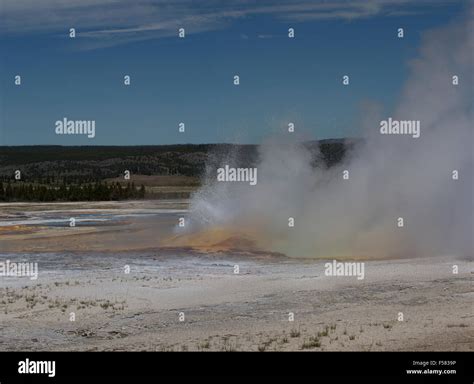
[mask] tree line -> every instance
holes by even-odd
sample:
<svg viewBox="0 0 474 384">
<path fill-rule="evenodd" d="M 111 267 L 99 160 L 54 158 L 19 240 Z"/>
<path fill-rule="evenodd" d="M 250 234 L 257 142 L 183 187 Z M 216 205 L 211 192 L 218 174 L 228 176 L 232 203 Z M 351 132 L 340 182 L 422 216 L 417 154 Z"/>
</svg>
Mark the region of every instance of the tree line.
<svg viewBox="0 0 474 384">
<path fill-rule="evenodd" d="M 6 183 L 0 182 L 0 201 L 37 201 L 41 202 L 56 201 L 103 201 L 133 199 L 145 198 L 145 186 L 142 184 L 138 189 L 133 182 L 124 186 L 117 182 L 109 184 L 105 182 L 103 183 L 71 185 L 62 184 L 61 186 L 55 187 L 22 183 Z"/>
</svg>

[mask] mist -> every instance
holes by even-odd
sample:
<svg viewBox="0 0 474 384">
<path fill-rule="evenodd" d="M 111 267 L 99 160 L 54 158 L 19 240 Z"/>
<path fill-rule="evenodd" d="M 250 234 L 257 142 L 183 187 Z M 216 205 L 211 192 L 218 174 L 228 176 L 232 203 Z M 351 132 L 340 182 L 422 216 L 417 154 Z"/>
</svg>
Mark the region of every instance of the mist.
<svg viewBox="0 0 474 384">
<path fill-rule="evenodd" d="M 466 19 L 424 34 L 416 57 L 409 64 L 409 75 L 402 89 L 397 107 L 388 113 L 374 102 L 363 102 L 361 113 L 365 118 L 358 122 L 362 140 L 357 142 L 341 163 L 328 168 L 321 164 L 314 166 L 314 155 L 303 142 L 308 139 L 291 132 L 269 138 L 259 147 L 258 182 L 253 186 L 246 183 L 216 182 L 215 165 L 210 163 L 204 185 L 192 198 L 186 232 L 190 243 L 222 244 L 231 239 L 231 247 L 254 247 L 298 258 L 342 258 L 377 259 L 400 257 L 435 256 L 473 257 L 473 56 L 472 8 Z M 389 118 L 396 120 L 420 120 L 420 135 L 416 138 L 411 135 L 384 135 L 380 133 L 380 122 Z M 219 159 L 221 165 L 237 163 L 238 156 L 229 154 Z M 459 85 L 453 85 L 453 76 L 459 76 Z M 289 226 L 289 218 L 294 218 L 294 226 Z M 399 218 L 403 218 L 403 227 L 399 226 Z M 457 170 L 458 180 L 452 177 Z"/>
</svg>

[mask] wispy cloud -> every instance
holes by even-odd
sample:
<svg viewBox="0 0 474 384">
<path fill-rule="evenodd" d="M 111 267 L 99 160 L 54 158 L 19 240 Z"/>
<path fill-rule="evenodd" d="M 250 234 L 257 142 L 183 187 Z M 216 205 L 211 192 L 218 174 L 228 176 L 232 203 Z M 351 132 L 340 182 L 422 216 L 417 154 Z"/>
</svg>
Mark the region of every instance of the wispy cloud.
<svg viewBox="0 0 474 384">
<path fill-rule="evenodd" d="M 189 0 L 8 0 L 2 0 L 1 8 L 2 18 L 0 33 L 10 35 L 40 33 L 65 33 L 72 27 L 76 28 L 79 35 L 89 41 L 89 47 L 109 46 L 139 40 L 176 36 L 178 28 L 185 27 L 187 34 L 197 33 L 224 28 L 245 18 L 262 15 L 270 16 L 282 22 L 300 23 L 321 20 L 349 20 L 379 16 L 389 16 L 403 13 L 408 14 L 413 13 L 413 7 L 430 7 L 447 4 L 445 1 L 421 0 L 415 2 L 407 0 L 284 0 L 277 1 L 265 0 L 229 0 L 225 1 L 209 0 L 193 1 Z"/>
</svg>

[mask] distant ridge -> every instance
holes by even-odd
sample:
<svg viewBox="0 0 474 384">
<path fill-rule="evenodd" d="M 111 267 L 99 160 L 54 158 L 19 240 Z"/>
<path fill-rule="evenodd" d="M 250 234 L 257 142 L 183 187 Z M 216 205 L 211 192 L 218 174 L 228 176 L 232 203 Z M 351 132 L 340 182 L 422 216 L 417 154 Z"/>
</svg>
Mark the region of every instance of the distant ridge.
<svg viewBox="0 0 474 384">
<path fill-rule="evenodd" d="M 234 160 L 243 166 L 255 164 L 258 160 L 258 144 L 240 144 L 220 143 L 218 144 L 187 144 L 120 146 L 70 146 L 50 145 L 0 146 L 0 179 L 4 181 L 12 180 L 15 170 L 20 169 L 26 180 L 45 183 L 45 179 L 64 180 L 70 182 L 84 182 L 97 181 L 120 176 L 127 169 L 133 174 L 152 175 L 178 175 L 199 177 L 204 171 L 209 159 L 224 158 L 230 154 L 234 154 Z M 331 166 L 342 160 L 347 149 L 353 145 L 358 139 L 347 139 L 343 138 L 304 142 L 305 146 L 319 154 L 315 161 L 323 161 L 327 166 Z"/>
</svg>

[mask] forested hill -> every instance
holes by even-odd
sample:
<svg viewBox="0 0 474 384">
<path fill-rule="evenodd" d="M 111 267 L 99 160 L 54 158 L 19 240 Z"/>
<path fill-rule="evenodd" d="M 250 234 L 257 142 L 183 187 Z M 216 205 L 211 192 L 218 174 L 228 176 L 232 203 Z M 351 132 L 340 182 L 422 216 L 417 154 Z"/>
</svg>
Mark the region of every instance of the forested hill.
<svg viewBox="0 0 474 384">
<path fill-rule="evenodd" d="M 123 174 L 124 170 L 129 170 L 132 174 L 151 175 L 177 175 L 198 177 L 202 174 L 209 159 L 213 157 L 225 159 L 227 155 L 237 160 L 240 166 L 251 166 L 257 163 L 258 157 L 258 147 L 254 145 L 220 144 L 184 144 L 178 145 L 144 146 L 6 146 L 0 147 L 0 181 L 8 182 L 12 180 L 16 170 L 21 170 L 23 180 L 36 183 L 47 184 L 60 184 L 89 183 L 117 177 Z M 338 140 L 332 140 L 316 141 L 305 143 L 310 149 L 319 154 L 315 160 L 330 166 L 340 161 L 343 157 L 346 150 L 354 141 Z"/>
</svg>

